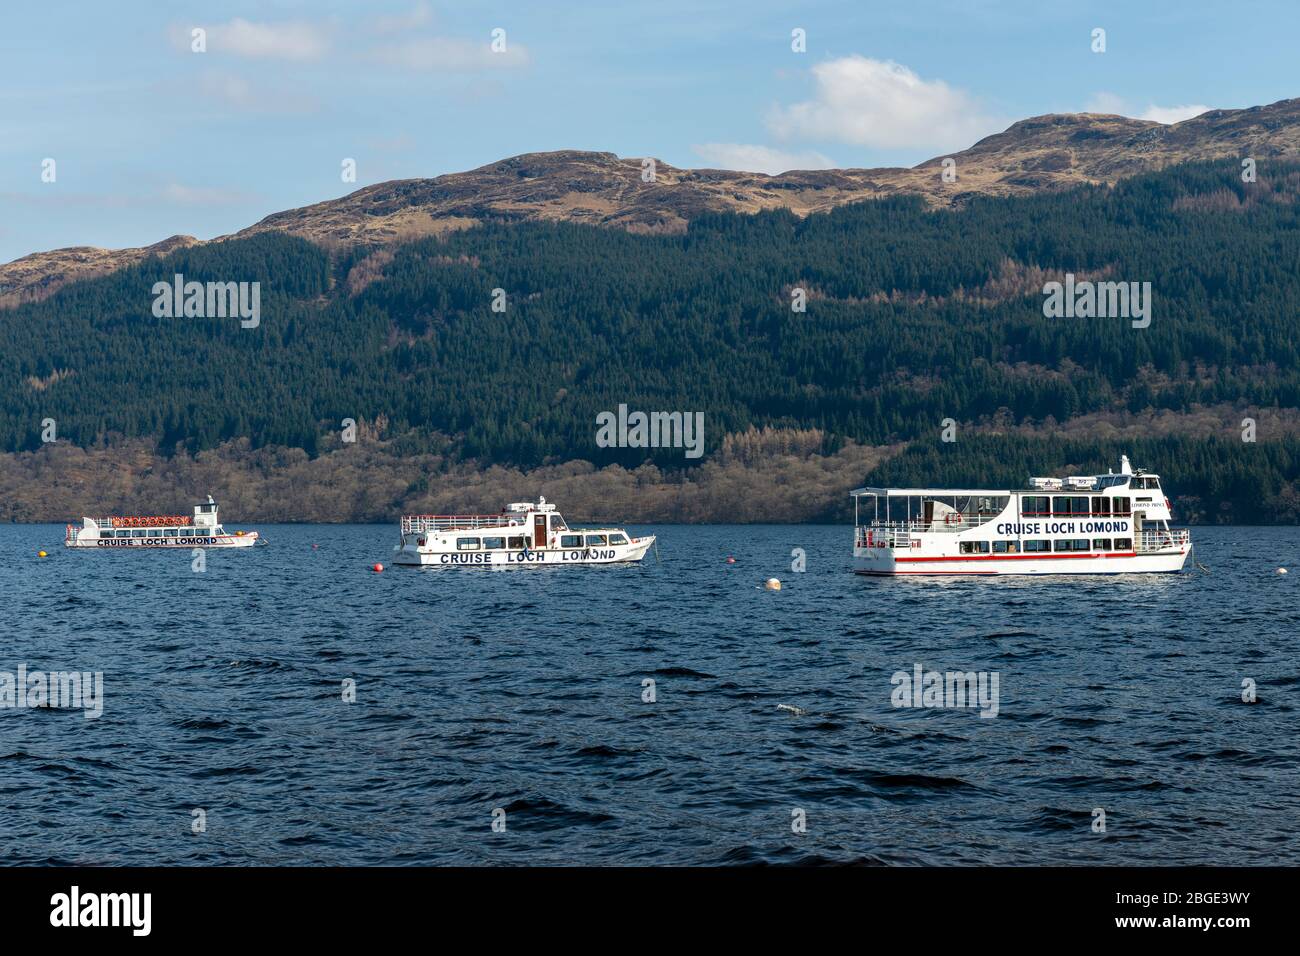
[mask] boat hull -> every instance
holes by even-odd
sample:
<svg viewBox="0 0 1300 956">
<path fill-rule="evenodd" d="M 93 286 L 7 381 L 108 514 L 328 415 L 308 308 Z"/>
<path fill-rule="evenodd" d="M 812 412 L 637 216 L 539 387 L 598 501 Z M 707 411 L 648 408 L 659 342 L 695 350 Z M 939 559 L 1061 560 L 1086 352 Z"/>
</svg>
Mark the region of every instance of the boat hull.
<svg viewBox="0 0 1300 956">
<path fill-rule="evenodd" d="M 1154 573 L 1173 573 L 1182 571 L 1190 551 L 1189 547 L 1161 552 L 1123 554 L 1083 553 L 1077 554 L 1023 555 L 920 556 L 884 548 L 854 548 L 854 572 L 866 576 L 893 576 L 916 575 L 940 576 L 955 575 L 970 576 Z"/>
<path fill-rule="evenodd" d="M 484 550 L 449 552 L 411 544 L 401 545 L 395 548 L 392 563 L 396 565 L 430 567 L 511 567 L 515 568 L 544 566 L 610 564 L 641 561 L 654 543 L 655 536 L 633 539 L 625 545 L 572 549 Z"/>
<path fill-rule="evenodd" d="M 80 550 L 190 550 L 196 548 L 244 548 L 254 546 L 258 540 L 258 532 L 250 532 L 243 535 L 196 536 L 163 538 L 106 538 L 90 537 L 82 534 L 64 543 L 69 548 Z"/>
</svg>

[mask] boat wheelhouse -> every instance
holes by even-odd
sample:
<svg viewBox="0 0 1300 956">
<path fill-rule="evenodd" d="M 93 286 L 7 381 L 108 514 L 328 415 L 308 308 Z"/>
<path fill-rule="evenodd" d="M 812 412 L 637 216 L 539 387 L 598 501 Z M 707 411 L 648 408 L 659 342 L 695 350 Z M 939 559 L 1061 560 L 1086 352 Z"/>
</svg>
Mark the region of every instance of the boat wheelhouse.
<svg viewBox="0 0 1300 956">
<path fill-rule="evenodd" d="M 1030 478 L 1027 490 L 901 488 L 893 489 L 862 487 L 851 492 L 855 503 L 854 572 L 865 575 L 1097 574 L 1181 571 L 1192 546 L 1188 530 L 1171 528 L 1171 508 L 1158 475 L 1133 470 L 1127 456 L 1122 456 L 1119 473 L 1059 478 Z"/>
<path fill-rule="evenodd" d="M 65 546 L 72 548 L 214 548 L 251 547 L 258 542 L 258 532 L 226 532 L 219 520 L 217 505 L 209 494 L 206 503 L 195 506 L 192 518 L 184 516 L 138 516 L 84 517 L 81 529 L 71 524 L 66 526 Z"/>
<path fill-rule="evenodd" d="M 416 566 L 503 566 L 512 567 L 565 564 L 605 564 L 640 561 L 655 541 L 655 536 L 632 537 L 622 528 L 570 528 L 556 508 L 542 497 L 536 505 L 530 502 L 511 503 L 497 515 L 406 515 L 401 518 L 399 544 L 395 547 L 394 564 Z"/>
</svg>

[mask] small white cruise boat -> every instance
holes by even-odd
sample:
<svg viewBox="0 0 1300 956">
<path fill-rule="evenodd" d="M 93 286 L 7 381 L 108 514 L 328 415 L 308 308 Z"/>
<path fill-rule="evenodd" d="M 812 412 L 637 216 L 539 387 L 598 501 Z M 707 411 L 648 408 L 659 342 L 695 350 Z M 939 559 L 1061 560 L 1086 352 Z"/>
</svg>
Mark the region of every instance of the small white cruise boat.
<svg viewBox="0 0 1300 956">
<path fill-rule="evenodd" d="M 400 538 L 392 563 L 413 566 L 496 566 L 517 567 L 547 565 L 604 564 L 640 561 L 655 542 L 655 536 L 632 537 L 622 528 L 570 528 L 552 504 L 541 497 L 538 503 L 511 503 L 498 515 L 408 515 L 401 517 Z"/>
<path fill-rule="evenodd" d="M 851 492 L 855 503 L 854 572 L 865 575 L 949 575 L 1100 574 L 1181 571 L 1192 547 L 1188 530 L 1171 528 L 1171 508 L 1158 475 L 1133 470 L 1127 457 L 1122 455 L 1119 474 L 1030 479 L 1026 490 L 951 490 L 920 488 L 860 488 Z"/>
<path fill-rule="evenodd" d="M 222 548 L 251 547 L 257 543 L 259 536 L 257 532 L 236 531 L 232 533 L 225 531 L 218 518 L 218 506 L 209 494 L 207 503 L 195 506 L 192 519 L 184 516 L 117 516 L 96 518 L 84 517 L 81 529 L 71 524 L 66 526 L 65 546 L 72 548 Z"/>
</svg>

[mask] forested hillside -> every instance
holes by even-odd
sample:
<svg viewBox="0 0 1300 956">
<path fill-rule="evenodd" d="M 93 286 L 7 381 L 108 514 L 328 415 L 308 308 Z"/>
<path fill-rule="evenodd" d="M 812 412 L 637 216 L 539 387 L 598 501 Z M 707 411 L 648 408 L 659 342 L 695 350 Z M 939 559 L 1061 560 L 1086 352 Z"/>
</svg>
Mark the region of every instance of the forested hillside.
<svg viewBox="0 0 1300 956">
<path fill-rule="evenodd" d="M 566 461 L 690 472 L 720 449 L 725 436 L 757 428 L 817 430 L 823 456 L 849 447 L 920 443 L 861 479 L 1017 485 L 1029 470 L 1112 465 L 1119 451 L 1162 473 L 1202 520 L 1297 520 L 1284 510 L 1300 474 L 1293 413 L 1300 401 L 1300 165 L 1262 162 L 1257 183 L 1242 183 L 1236 161 L 1182 166 L 1100 187 L 1016 198 L 975 198 L 956 211 L 932 211 L 916 197 L 875 200 L 800 219 L 787 212 L 703 215 L 682 235 L 642 235 L 573 224 L 491 224 L 389 249 L 332 250 L 277 233 L 187 248 L 0 313 L 0 452 L 40 449 L 44 419 L 56 421 L 59 441 L 94 448 L 143 439 L 167 459 L 243 441 L 250 450 L 271 446 L 342 455 L 340 424 L 350 418 L 392 454 L 529 469 Z M 1080 278 L 1152 283 L 1152 323 L 1139 329 L 1123 318 L 1053 319 L 1043 317 L 1043 285 L 1069 272 Z M 704 413 L 705 457 L 694 463 L 678 449 L 602 448 L 596 443 L 596 414 L 628 408 Z M 261 324 L 246 330 L 235 318 L 156 318 L 151 288 L 178 273 L 188 280 L 261 282 Z M 1161 434 L 1115 441 L 1052 438 L 1057 428 L 1084 415 L 1163 418 Z M 1193 416 L 1212 407 L 1225 424 L 1222 433 L 1179 436 L 1168 416 Z M 1238 424 L 1246 416 L 1261 421 L 1256 443 L 1242 442 Z M 956 442 L 936 442 L 944 419 L 956 421 Z M 790 308 L 796 289 L 806 290 L 806 312 Z M 505 312 L 493 311 L 494 289 L 505 290 Z M 823 510 L 838 515 L 847 486 Z"/>
</svg>

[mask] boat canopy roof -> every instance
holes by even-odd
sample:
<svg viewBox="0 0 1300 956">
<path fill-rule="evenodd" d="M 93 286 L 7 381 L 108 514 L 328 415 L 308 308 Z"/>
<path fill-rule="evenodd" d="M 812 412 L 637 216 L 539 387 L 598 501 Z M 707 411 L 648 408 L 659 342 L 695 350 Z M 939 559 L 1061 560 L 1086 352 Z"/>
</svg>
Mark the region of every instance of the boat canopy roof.
<svg viewBox="0 0 1300 956">
<path fill-rule="evenodd" d="M 905 497 L 928 496 L 1005 496 L 1021 493 L 1032 493 L 1029 489 L 1019 490 L 997 489 L 998 490 L 982 489 L 920 488 L 887 488 L 861 487 L 850 492 L 852 497 L 868 496 Z"/>
</svg>

